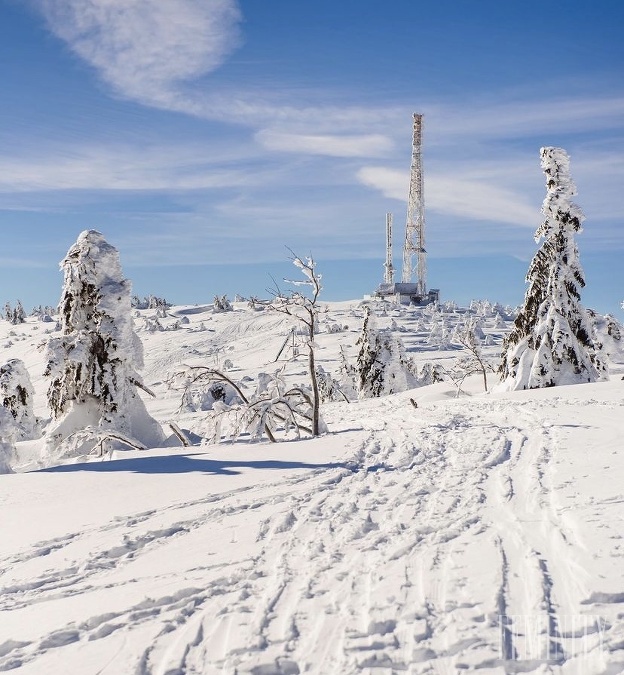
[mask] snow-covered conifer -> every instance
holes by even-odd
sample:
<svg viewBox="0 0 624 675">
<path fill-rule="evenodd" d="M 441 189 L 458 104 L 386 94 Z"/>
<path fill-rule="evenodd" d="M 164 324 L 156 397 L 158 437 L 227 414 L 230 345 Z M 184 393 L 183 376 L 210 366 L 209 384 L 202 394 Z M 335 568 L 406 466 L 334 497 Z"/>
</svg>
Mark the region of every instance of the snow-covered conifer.
<svg viewBox="0 0 624 675">
<path fill-rule="evenodd" d="M 48 391 L 48 400 L 56 425 L 48 434 L 48 444 L 52 450 L 75 432 L 88 427 L 104 432 L 117 432 L 148 446 L 158 446 L 164 439 L 162 428 L 148 414 L 137 392 L 142 383 L 137 372 L 142 366 L 142 346 L 132 327 L 130 296 L 131 283 L 122 275 L 118 251 L 96 230 L 83 231 L 61 264 L 64 275 L 64 284 L 59 306 L 62 336 L 51 339 L 48 344 L 46 373 L 51 379 Z M 82 453 L 88 449 L 70 448 L 69 444 L 62 452 Z"/>
<path fill-rule="evenodd" d="M 26 314 L 22 304 L 20 300 L 18 300 L 15 309 L 13 313 L 13 323 L 16 324 L 25 323 Z"/>
<path fill-rule="evenodd" d="M 585 284 L 574 235 L 581 230 L 581 223 L 584 217 L 579 207 L 570 200 L 576 191 L 569 172 L 569 157 L 562 148 L 546 147 L 541 149 L 541 164 L 547 180 L 547 194 L 542 207 L 544 221 L 535 234 L 537 240 L 543 240 L 530 265 L 526 279 L 528 284 L 524 304 L 516 318 L 514 328 L 505 341 L 500 370 L 505 389 L 525 389 L 594 381 L 606 376 L 606 368 L 600 356 L 600 345 L 594 341 L 592 327 L 580 302 L 580 290 Z"/>
<path fill-rule="evenodd" d="M 15 440 L 30 440 L 40 437 L 39 425 L 33 410 L 33 400 L 34 392 L 27 369 L 22 361 L 18 359 L 12 359 L 0 366 L 0 405 L 10 413 L 13 419 Z"/>
<path fill-rule="evenodd" d="M 446 349 L 449 347 L 451 335 L 444 318 L 438 317 L 434 317 L 430 325 L 430 330 L 427 339 L 427 344 L 436 347 L 440 350 Z"/>
<path fill-rule="evenodd" d="M 444 381 L 443 372 L 443 368 L 438 364 L 434 364 L 430 362 L 423 363 L 423 365 L 418 375 L 419 386 L 426 386 Z"/>
<path fill-rule="evenodd" d="M 500 313 L 497 313 L 495 320 L 494 327 L 497 329 L 502 329 L 506 328 L 506 323 L 503 317 Z"/>
<path fill-rule="evenodd" d="M 404 391 L 417 385 L 414 365 L 407 355 L 403 343 L 388 330 L 377 330 L 372 312 L 367 308 L 364 323 L 361 334 L 356 344 L 360 347 L 357 358 L 358 388 L 360 398 L 366 398 L 375 397 Z"/>
</svg>

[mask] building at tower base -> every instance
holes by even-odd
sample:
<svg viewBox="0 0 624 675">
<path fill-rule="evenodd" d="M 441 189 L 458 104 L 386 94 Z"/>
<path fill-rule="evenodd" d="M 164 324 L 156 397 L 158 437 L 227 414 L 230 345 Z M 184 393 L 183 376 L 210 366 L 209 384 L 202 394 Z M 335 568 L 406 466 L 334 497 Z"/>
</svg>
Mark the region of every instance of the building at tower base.
<svg viewBox="0 0 624 675">
<path fill-rule="evenodd" d="M 374 297 L 394 302 L 398 304 L 407 305 L 425 306 L 431 304 L 437 304 L 439 301 L 439 289 L 430 289 L 424 294 L 419 293 L 419 285 L 416 283 L 397 282 L 392 284 L 384 283 L 380 284 L 374 294 Z"/>
</svg>

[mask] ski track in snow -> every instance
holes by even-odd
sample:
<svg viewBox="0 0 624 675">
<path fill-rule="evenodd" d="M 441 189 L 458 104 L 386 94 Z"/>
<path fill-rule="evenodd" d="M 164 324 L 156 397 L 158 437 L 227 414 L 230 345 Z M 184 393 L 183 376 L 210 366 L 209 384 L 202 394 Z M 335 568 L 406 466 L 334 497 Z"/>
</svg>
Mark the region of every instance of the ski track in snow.
<svg viewBox="0 0 624 675">
<path fill-rule="evenodd" d="M 30 641 L 0 637 L 0 671 L 47 672 L 46 659 L 78 642 L 86 655 L 94 642 L 107 641 L 107 659 L 89 673 L 153 675 L 212 674 L 293 675 L 300 673 L 456 673 L 460 672 L 621 673 L 624 667 L 616 658 L 604 660 L 602 652 L 623 654 L 624 593 L 595 592 L 590 562 L 600 554 L 589 550 L 576 521 L 567 516 L 553 486 L 560 431 L 540 402 L 475 399 L 415 409 L 392 398 L 377 400 L 363 432 L 344 435 L 352 445 L 345 467 L 314 470 L 289 478 L 146 511 L 96 527 L 38 543 L 32 549 L 0 560 L 0 617 L 38 606 L 62 609 L 80 597 L 82 618 Z M 357 429 L 369 404 L 365 401 L 352 412 L 347 404 L 334 406 L 343 426 Z M 187 565 L 179 556 L 201 544 L 206 549 L 205 566 Z M 88 613 L 90 607 L 97 607 L 104 589 L 116 593 L 114 610 Z M 135 591 L 147 580 L 163 594 L 135 602 Z M 46 571 L 30 577 L 29 566 L 45 557 Z M 621 405 L 612 405 L 614 417 L 621 413 Z M 240 547 L 240 557 L 232 556 L 231 547 Z"/>
</svg>

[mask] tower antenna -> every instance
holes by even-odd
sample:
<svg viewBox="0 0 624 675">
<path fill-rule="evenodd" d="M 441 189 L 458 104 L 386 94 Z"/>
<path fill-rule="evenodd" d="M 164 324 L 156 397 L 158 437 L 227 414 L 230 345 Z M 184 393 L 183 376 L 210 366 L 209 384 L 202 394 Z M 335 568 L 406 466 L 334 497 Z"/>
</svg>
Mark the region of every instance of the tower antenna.
<svg viewBox="0 0 624 675">
<path fill-rule="evenodd" d="M 394 273 L 392 249 L 392 227 L 393 217 L 392 213 L 386 213 L 386 261 L 384 265 L 385 270 L 384 279 L 384 284 L 394 284 Z"/>
<path fill-rule="evenodd" d="M 414 281 L 414 271 L 416 274 L 417 295 L 423 297 L 427 295 L 424 205 L 423 174 L 422 165 L 422 134 L 423 114 L 413 113 L 413 134 L 411 167 L 406 226 L 406 235 L 403 256 L 402 283 L 410 283 Z"/>
</svg>

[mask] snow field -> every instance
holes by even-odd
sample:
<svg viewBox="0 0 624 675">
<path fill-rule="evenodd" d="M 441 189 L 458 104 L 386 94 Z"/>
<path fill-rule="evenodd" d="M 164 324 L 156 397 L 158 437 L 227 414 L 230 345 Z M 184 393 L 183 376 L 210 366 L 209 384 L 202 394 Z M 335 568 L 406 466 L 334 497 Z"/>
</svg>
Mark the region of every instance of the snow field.
<svg viewBox="0 0 624 675">
<path fill-rule="evenodd" d="M 545 673 L 613 675 L 624 671 L 624 506 L 622 439 L 624 396 L 621 381 L 526 392 L 483 394 L 478 376 L 465 385 L 470 395 L 456 399 L 453 384 L 446 382 L 379 399 L 325 405 L 322 411 L 332 433 L 314 440 L 119 451 L 112 456 L 0 477 L 0 502 L 4 515 L 0 542 L 0 669 L 29 674 L 218 674 L 284 675 L 300 673 Z M 236 311 L 213 315 L 208 308 L 173 308 L 164 326 L 185 315 L 191 322 L 179 330 L 148 333 L 135 321 L 146 350 L 144 380 L 159 396 L 144 399 L 149 412 L 164 424 L 170 419 L 199 435 L 205 412 L 177 412 L 180 394 L 166 387 L 167 375 L 181 363 L 231 358 L 236 379 L 277 368 L 273 361 L 290 328 L 285 318 L 236 306 Z M 350 330 L 318 334 L 320 364 L 334 371 L 341 344 L 352 355 L 364 312 L 352 302 L 330 306 L 330 318 Z M 399 334 L 420 361 L 449 362 L 458 352 L 426 344 L 431 320 L 420 311 L 405 310 L 377 318 L 416 331 Z M 45 416 L 41 355 L 35 344 L 42 336 L 30 323 L 17 327 L 10 353 L 25 361 L 36 389 L 35 412 Z M 493 354 L 504 332 L 490 315 L 484 319 L 486 333 L 494 336 Z M 17 445 L 25 468 L 32 465 L 32 441 Z M 305 361 L 292 363 L 290 377 L 303 380 Z M 450 314 L 448 323 L 460 321 L 461 314 Z"/>
</svg>

